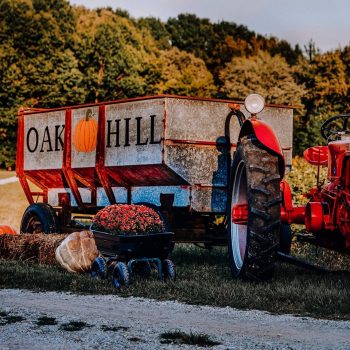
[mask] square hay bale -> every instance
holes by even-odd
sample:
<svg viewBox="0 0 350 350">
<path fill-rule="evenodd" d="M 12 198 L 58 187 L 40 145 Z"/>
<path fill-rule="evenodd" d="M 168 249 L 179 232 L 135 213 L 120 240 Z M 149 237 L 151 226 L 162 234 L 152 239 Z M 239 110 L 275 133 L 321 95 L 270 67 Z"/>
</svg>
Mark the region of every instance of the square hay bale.
<svg viewBox="0 0 350 350">
<path fill-rule="evenodd" d="M 58 246 L 67 236 L 67 234 L 22 234 L 18 235 L 0 235 L 0 258 L 8 260 L 32 261 L 44 265 L 58 265 L 55 256 L 55 251 Z"/>
</svg>

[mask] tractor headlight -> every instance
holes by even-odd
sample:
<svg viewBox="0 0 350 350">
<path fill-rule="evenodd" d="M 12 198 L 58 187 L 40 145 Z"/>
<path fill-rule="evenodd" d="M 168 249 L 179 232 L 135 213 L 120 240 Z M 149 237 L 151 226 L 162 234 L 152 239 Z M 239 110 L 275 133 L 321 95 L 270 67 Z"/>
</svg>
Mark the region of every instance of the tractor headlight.
<svg viewBox="0 0 350 350">
<path fill-rule="evenodd" d="M 265 104 L 265 100 L 264 99 L 261 95 L 255 93 L 248 96 L 247 96 L 244 102 L 245 107 L 249 113 L 253 114 L 257 114 L 261 112 L 264 108 Z"/>
</svg>

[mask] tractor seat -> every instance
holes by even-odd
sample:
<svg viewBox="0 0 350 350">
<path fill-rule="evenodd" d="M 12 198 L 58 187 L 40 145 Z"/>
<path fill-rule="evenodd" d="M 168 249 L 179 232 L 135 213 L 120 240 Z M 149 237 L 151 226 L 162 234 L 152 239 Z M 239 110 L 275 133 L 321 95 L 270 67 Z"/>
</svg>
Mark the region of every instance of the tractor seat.
<svg viewBox="0 0 350 350">
<path fill-rule="evenodd" d="M 306 160 L 309 164 L 319 166 L 317 165 L 327 166 L 328 162 L 328 146 L 316 146 L 308 148 L 304 151 L 303 155 Z"/>
</svg>

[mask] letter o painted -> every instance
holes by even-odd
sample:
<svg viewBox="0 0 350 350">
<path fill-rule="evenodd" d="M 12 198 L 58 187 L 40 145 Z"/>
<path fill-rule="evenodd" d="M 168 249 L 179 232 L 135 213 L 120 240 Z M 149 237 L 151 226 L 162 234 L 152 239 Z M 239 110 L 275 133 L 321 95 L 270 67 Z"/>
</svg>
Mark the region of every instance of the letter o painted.
<svg viewBox="0 0 350 350">
<path fill-rule="evenodd" d="M 27 148 L 31 153 L 35 152 L 38 146 L 38 141 L 39 137 L 38 132 L 34 127 L 32 127 L 28 130 L 27 137 Z M 34 148 L 30 148 L 29 139 L 30 141 L 30 135 L 32 131 L 34 131 L 36 140 L 35 145 L 35 147 Z"/>
</svg>

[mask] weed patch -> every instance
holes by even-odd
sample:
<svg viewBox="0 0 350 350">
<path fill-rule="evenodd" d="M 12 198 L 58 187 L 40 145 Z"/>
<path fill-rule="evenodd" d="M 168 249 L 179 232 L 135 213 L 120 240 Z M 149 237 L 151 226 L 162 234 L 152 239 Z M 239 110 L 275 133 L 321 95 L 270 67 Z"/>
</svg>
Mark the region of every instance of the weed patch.
<svg viewBox="0 0 350 350">
<path fill-rule="evenodd" d="M 133 337 L 128 338 L 129 341 L 136 342 L 140 342 L 144 341 L 140 338 L 135 336 Z"/>
<path fill-rule="evenodd" d="M 36 324 L 39 326 L 52 325 L 56 325 L 57 323 L 56 319 L 53 317 L 42 316 L 38 318 Z"/>
<path fill-rule="evenodd" d="M 61 330 L 72 332 L 81 330 L 88 327 L 92 327 L 93 326 L 86 323 L 87 322 L 79 321 L 70 321 L 70 322 L 62 324 L 60 327 Z"/>
<path fill-rule="evenodd" d="M 24 321 L 25 319 L 24 317 L 17 315 L 8 315 L 8 314 L 4 316 L 1 316 L 0 321 L 0 326 L 5 326 L 3 325 L 11 324 Z"/>
<path fill-rule="evenodd" d="M 159 336 L 162 344 L 174 344 L 195 345 L 199 347 L 209 347 L 213 346 L 220 345 L 221 343 L 211 340 L 209 336 L 206 334 L 187 333 L 180 331 L 174 331 L 172 332 L 167 332 L 163 333 Z"/>
<path fill-rule="evenodd" d="M 105 325 L 101 325 L 100 329 L 106 332 L 109 331 L 115 332 L 122 331 L 126 331 L 130 328 L 129 327 L 121 326 L 115 326 Z"/>
</svg>

